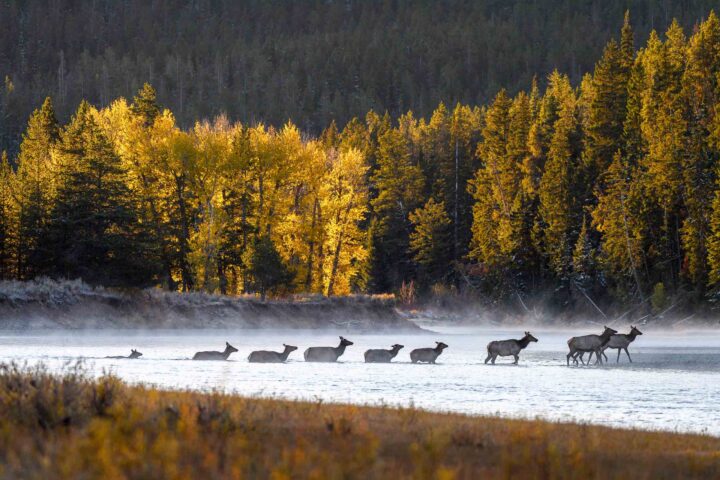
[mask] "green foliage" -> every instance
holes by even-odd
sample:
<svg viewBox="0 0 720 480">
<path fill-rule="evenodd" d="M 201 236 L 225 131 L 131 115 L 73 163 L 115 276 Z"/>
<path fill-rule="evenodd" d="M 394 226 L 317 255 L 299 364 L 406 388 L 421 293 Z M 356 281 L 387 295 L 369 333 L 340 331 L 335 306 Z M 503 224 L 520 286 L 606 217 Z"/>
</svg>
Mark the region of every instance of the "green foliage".
<svg viewBox="0 0 720 480">
<path fill-rule="evenodd" d="M 263 235 L 255 240 L 251 249 L 248 250 L 245 261 L 251 281 L 252 289 L 259 292 L 263 300 L 268 293 L 277 293 L 281 289 L 288 286 L 292 279 L 291 275 L 282 260 L 271 238 L 267 235 Z"/>
<path fill-rule="evenodd" d="M 147 285 L 156 273 L 143 227 L 138 221 L 135 200 L 127 184 L 127 173 L 123 168 L 108 139 L 101 129 L 90 106 L 82 102 L 71 123 L 62 131 L 58 151 L 59 161 L 62 168 L 58 182 L 57 196 L 50 218 L 47 241 L 50 245 L 51 265 L 55 273 L 67 278 L 82 278 L 90 283 L 114 286 L 133 285 Z"/>
<path fill-rule="evenodd" d="M 444 202 L 437 203 L 432 197 L 423 207 L 417 209 L 410 214 L 409 218 L 414 227 L 410 237 L 409 247 L 413 253 L 413 259 L 420 267 L 420 275 L 424 282 L 434 283 L 445 280 L 450 271 L 451 267 L 449 260 L 452 253 L 451 238 L 450 234 L 451 222 L 445 210 Z"/>
<path fill-rule="evenodd" d="M 545 78 L 526 82 L 530 91 L 520 91 L 509 81 L 486 107 L 459 103 L 451 110 L 441 101 L 431 113 L 425 98 L 419 117 L 400 103 L 379 114 L 362 97 L 374 87 L 364 83 L 348 95 L 325 92 L 325 86 L 286 85 L 277 100 L 293 106 L 303 104 L 297 95 L 307 87 L 318 95 L 318 123 L 299 113 L 300 126 L 288 121 L 282 128 L 234 122 L 233 101 L 223 97 L 230 114 L 202 121 L 214 95 L 225 95 L 230 81 L 218 60 L 211 94 L 202 75 L 180 89 L 181 74 L 160 83 L 159 91 L 145 83 L 130 103 L 120 98 L 97 110 L 84 101 L 71 121 L 61 129 L 49 98 L 31 115 L 18 155 L 3 163 L 0 179 L 0 265 L 3 277 L 80 276 L 91 282 L 119 285 L 152 284 L 172 289 L 280 295 L 301 290 L 335 296 L 363 290 L 396 292 L 411 281 L 424 288 L 442 283 L 460 295 L 471 289 L 496 301 L 530 297 L 537 292 L 559 305 L 571 305 L 580 290 L 601 304 L 630 303 L 646 306 L 655 285 L 662 283 L 668 297 L 683 297 L 698 305 L 720 286 L 720 22 L 713 12 L 687 37 L 677 20 L 662 34 L 646 31 L 644 9 L 635 16 L 626 15 L 617 40 L 608 41 L 591 73 L 582 76 L 574 69 L 554 70 Z M 412 81 L 395 79 L 384 85 L 388 98 L 432 91 Z M 7 79 L 1 114 L 12 112 L 20 83 Z M 184 95 L 181 106 L 169 100 L 180 120 L 157 104 L 170 91 Z M 436 11 L 437 5 L 416 6 L 420 26 L 427 11 L 439 14 L 439 23 L 459 12 Z M 348 5 L 347 22 L 355 26 L 357 5 Z M 251 105 L 248 90 L 231 97 Z M 375 2 L 366 4 L 368 19 L 377 14 Z M 407 7 L 393 4 L 391 11 L 405 16 Z M 637 52 L 634 43 L 642 37 L 648 40 Z M 176 54 L 174 66 L 189 64 Z M 202 93 L 207 105 L 193 97 Z M 470 75 L 453 77 L 464 83 Z M 338 6 L 327 5 L 323 15 Z"/>
</svg>

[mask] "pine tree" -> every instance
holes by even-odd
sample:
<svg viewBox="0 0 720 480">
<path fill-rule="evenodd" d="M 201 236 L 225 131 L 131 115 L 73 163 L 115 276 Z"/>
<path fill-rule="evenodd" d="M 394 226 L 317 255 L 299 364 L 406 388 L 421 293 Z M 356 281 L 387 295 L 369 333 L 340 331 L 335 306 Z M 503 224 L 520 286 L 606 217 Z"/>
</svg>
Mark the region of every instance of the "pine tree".
<svg viewBox="0 0 720 480">
<path fill-rule="evenodd" d="M 608 277 L 614 280 L 617 287 L 616 291 L 619 297 L 629 297 L 632 291 L 642 299 L 643 291 L 648 279 L 647 264 L 643 250 L 647 240 L 646 225 L 643 221 L 652 205 L 647 193 L 642 191 L 643 184 L 638 182 L 636 188 L 631 188 L 637 181 L 627 163 L 617 151 L 604 179 L 606 189 L 599 198 L 597 207 L 592 211 L 593 225 L 602 235 L 602 244 L 599 259 L 600 265 Z"/>
<path fill-rule="evenodd" d="M 420 266 L 419 273 L 423 283 L 432 284 L 445 281 L 450 271 L 449 260 L 452 254 L 449 241 L 452 224 L 445 210 L 444 202 L 437 202 L 431 197 L 423 207 L 417 209 L 409 215 L 414 228 L 410 236 L 409 248 L 413 254 L 413 260 Z"/>
<path fill-rule="evenodd" d="M 720 157 L 720 151 L 713 141 L 711 129 L 716 112 L 708 106 L 715 105 L 720 101 L 720 86 L 717 81 L 720 70 L 720 21 L 712 11 L 706 21 L 701 24 L 697 32 L 691 38 L 688 45 L 687 62 L 682 81 L 682 96 L 685 107 L 685 118 L 688 125 L 682 163 L 683 198 L 687 212 L 681 231 L 684 254 L 685 276 L 701 298 L 708 280 L 708 238 L 711 233 L 710 221 L 712 214 L 712 204 L 706 200 L 713 197 L 717 175 L 716 171 Z"/>
<path fill-rule="evenodd" d="M 581 198 L 584 205 L 594 204 L 592 193 L 600 174 L 607 169 L 617 148 L 621 143 L 626 112 L 627 92 L 627 85 L 629 78 L 629 64 L 627 46 L 632 40 L 624 27 L 624 45 L 620 45 L 613 39 L 606 46 L 602 56 L 596 65 L 592 78 L 592 95 L 587 106 L 583 157 L 582 182 L 585 188 Z"/>
<path fill-rule="evenodd" d="M 133 114 L 141 118 L 143 123 L 146 128 L 151 126 L 160 113 L 160 107 L 158 107 L 156 90 L 148 83 L 144 83 L 143 87 L 138 92 L 134 98 L 131 110 Z"/>
<path fill-rule="evenodd" d="M 67 127 L 63 130 L 58 146 L 61 170 L 57 195 L 49 228 L 55 274 L 67 278 L 82 278 L 91 284 L 147 286 L 154 278 L 156 269 L 148 250 L 152 248 L 147 242 L 147 236 L 139 223 L 133 197 L 125 182 L 127 178 L 120 161 L 96 120 L 96 114 L 87 103 L 83 102 Z"/>
<path fill-rule="evenodd" d="M 8 161 L 7 153 L 4 150 L 0 156 L 0 280 L 13 279 L 13 237 L 12 200 L 12 185 L 14 172 Z"/>
<path fill-rule="evenodd" d="M 663 263 L 665 273 L 658 280 L 673 288 L 678 286 L 682 264 L 681 246 L 678 240 L 682 216 L 682 158 L 685 147 L 685 138 L 688 125 L 684 117 L 684 101 L 681 95 L 681 82 L 685 61 L 686 40 L 681 28 L 674 22 L 666 33 L 667 40 L 663 44 L 656 35 L 651 35 L 643 58 L 649 79 L 641 113 L 641 129 L 648 153 L 639 161 L 643 174 L 639 181 L 646 183 L 646 190 L 661 207 L 661 224 L 654 248 L 658 253 L 658 261 Z"/>
<path fill-rule="evenodd" d="M 511 218 L 514 196 L 519 180 L 518 172 L 521 165 L 513 165 L 507 161 L 507 147 L 510 125 L 510 108 L 512 104 L 505 91 L 500 91 L 487 111 L 482 134 L 483 141 L 479 144 L 477 154 L 482 164 L 469 186 L 471 194 L 475 202 L 473 206 L 473 219 L 470 258 L 491 266 L 505 264 L 508 259 L 504 256 L 499 234 L 501 221 L 508 225 Z"/>
<path fill-rule="evenodd" d="M 541 180 L 538 193 L 540 202 L 539 213 L 543 226 L 544 254 L 551 269 L 561 281 L 568 282 L 572 261 L 572 252 L 580 226 L 580 215 L 579 201 L 581 193 L 577 187 L 577 166 L 579 162 L 579 142 L 576 98 L 571 89 L 567 88 L 563 98 L 559 99 L 560 108 L 558 119 L 555 123 L 544 173 Z"/>
<path fill-rule="evenodd" d="M 18 159 L 16 188 L 14 194 L 18 209 L 18 229 L 16 246 L 17 276 L 22 279 L 32 278 L 46 269 L 48 259 L 44 243 L 47 225 L 57 186 L 56 166 L 52 156 L 52 151 L 58 139 L 58 126 L 52 101 L 48 96 L 40 108 L 34 111 L 29 120 L 27 130 L 23 136 Z"/>
<path fill-rule="evenodd" d="M 267 293 L 277 293 L 289 285 L 292 280 L 290 273 L 285 266 L 282 259 L 269 235 L 263 235 L 254 240 L 251 250 L 249 248 L 245 255 L 247 257 L 244 262 L 247 266 L 248 272 L 250 276 L 251 291 L 259 292 L 262 300 L 265 300 Z"/>
<path fill-rule="evenodd" d="M 411 228 L 408 216 L 421 202 L 424 183 L 423 175 L 419 167 L 410 161 L 410 148 L 400 131 L 395 128 L 387 131 L 379 138 L 377 168 L 371 177 L 377 191 L 377 196 L 371 202 L 373 213 L 377 220 L 374 231 L 373 248 L 373 277 L 375 290 L 384 291 L 398 287 L 404 279 L 409 276 L 411 268 L 408 250 L 409 235 Z"/>
</svg>

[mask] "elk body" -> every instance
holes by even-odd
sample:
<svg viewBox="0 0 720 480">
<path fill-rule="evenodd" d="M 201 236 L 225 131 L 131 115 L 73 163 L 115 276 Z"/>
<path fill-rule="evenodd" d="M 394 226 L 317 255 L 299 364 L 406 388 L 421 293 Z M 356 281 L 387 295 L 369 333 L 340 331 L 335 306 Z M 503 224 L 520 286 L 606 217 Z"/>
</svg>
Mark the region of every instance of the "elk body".
<svg viewBox="0 0 720 480">
<path fill-rule="evenodd" d="M 194 355 L 193 360 L 227 360 L 231 353 L 239 351 L 235 347 L 231 346 L 227 341 L 225 351 L 204 351 L 198 352 Z"/>
<path fill-rule="evenodd" d="M 336 362 L 339 357 L 343 354 L 347 346 L 353 345 L 353 343 L 340 335 L 340 344 L 336 347 L 309 347 L 304 353 L 304 359 L 308 362 Z"/>
<path fill-rule="evenodd" d="M 142 356 L 143 354 L 135 349 L 131 349 L 131 354 L 128 356 L 107 356 L 104 358 L 111 359 L 136 359 Z"/>
<path fill-rule="evenodd" d="M 365 363 L 389 363 L 398 353 L 400 349 L 404 348 L 404 345 L 395 344 L 389 350 L 383 349 L 372 349 L 368 350 L 364 353 Z"/>
<path fill-rule="evenodd" d="M 597 358 L 596 363 L 602 363 L 600 356 L 600 350 L 609 340 L 611 336 L 618 332 L 610 327 L 605 326 L 601 335 L 589 335 L 574 337 L 568 340 L 569 352 L 566 357 L 568 367 L 571 357 L 576 365 L 578 362 L 577 357 L 578 353 L 589 352 L 595 353 Z"/>
<path fill-rule="evenodd" d="M 514 364 L 517 364 L 519 359 L 519 353 L 528 346 L 529 343 L 539 341 L 532 335 L 526 331 L 524 337 L 518 340 L 514 339 L 499 341 L 492 341 L 487 346 L 488 357 L 484 360 L 486 365 L 490 360 L 493 365 L 498 356 L 514 356 Z"/>
<path fill-rule="evenodd" d="M 436 347 L 432 348 L 421 348 L 412 350 L 410 353 L 411 362 L 414 363 L 422 362 L 435 364 L 438 356 L 442 353 L 445 348 L 448 348 L 448 345 L 442 342 L 436 342 Z"/>
<path fill-rule="evenodd" d="M 635 340 L 637 336 L 642 335 L 642 332 L 634 326 L 631 326 L 631 331 L 627 334 L 616 334 L 612 335 L 607 343 L 599 350 L 607 362 L 607 357 L 604 352 L 607 348 L 618 350 L 616 362 L 618 364 L 622 349 L 624 350 L 630 362 L 633 363 L 628 351 L 628 346 Z"/>
<path fill-rule="evenodd" d="M 284 352 L 266 351 L 252 351 L 247 360 L 252 363 L 284 363 L 291 352 L 297 350 L 297 347 L 285 344 L 283 344 L 284 348 Z"/>
</svg>

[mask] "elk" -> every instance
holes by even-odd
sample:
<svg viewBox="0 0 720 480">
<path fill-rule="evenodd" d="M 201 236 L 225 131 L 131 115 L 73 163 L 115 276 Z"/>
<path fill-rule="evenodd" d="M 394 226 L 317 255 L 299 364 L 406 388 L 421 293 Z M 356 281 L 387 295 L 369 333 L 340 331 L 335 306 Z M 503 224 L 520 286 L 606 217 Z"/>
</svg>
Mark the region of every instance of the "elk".
<svg viewBox="0 0 720 480">
<path fill-rule="evenodd" d="M 398 353 L 405 346 L 398 344 L 393 344 L 390 350 L 382 349 L 370 349 L 364 353 L 365 363 L 389 363 Z"/>
<path fill-rule="evenodd" d="M 104 358 L 111 359 L 136 359 L 142 356 L 143 354 L 135 349 L 131 349 L 131 354 L 128 356 L 107 356 Z"/>
<path fill-rule="evenodd" d="M 596 363 L 602 363 L 602 360 L 599 356 L 600 348 L 605 345 L 613 334 L 618 332 L 610 327 L 604 326 L 604 331 L 599 335 L 588 335 L 577 337 L 572 337 L 568 341 L 569 352 L 566 357 L 568 367 L 569 365 L 570 358 L 573 358 L 575 364 L 579 363 L 575 355 L 579 352 L 594 352 L 597 358 Z"/>
<path fill-rule="evenodd" d="M 297 350 L 298 347 L 290 345 L 284 344 L 284 352 L 266 351 L 252 351 L 247 360 L 252 363 L 284 363 L 291 352 Z"/>
<path fill-rule="evenodd" d="M 239 351 L 238 349 L 232 346 L 226 341 L 226 347 L 224 351 L 204 351 L 198 352 L 193 356 L 193 360 L 227 360 L 231 353 Z"/>
<path fill-rule="evenodd" d="M 336 347 L 309 347 L 304 353 L 304 359 L 308 362 L 336 362 L 339 357 L 343 354 L 347 346 L 353 345 L 353 343 L 340 335 L 340 344 Z"/>
<path fill-rule="evenodd" d="M 627 334 L 615 334 L 611 336 L 609 341 L 599 350 L 607 362 L 607 357 L 604 352 L 607 348 L 618 350 L 616 362 L 618 364 L 622 349 L 625 351 L 630 363 L 633 363 L 628 351 L 628 346 L 635 340 L 638 335 L 642 335 L 642 333 L 636 326 L 631 326 L 631 331 Z"/>
<path fill-rule="evenodd" d="M 524 332 L 524 337 L 518 340 L 514 339 L 499 341 L 491 341 L 487 346 L 488 357 L 484 360 L 486 365 L 490 361 L 494 366 L 497 356 L 513 356 L 514 360 L 513 364 L 518 365 L 519 354 L 523 349 L 527 347 L 530 342 L 537 342 L 538 340 L 529 331 Z"/>
<path fill-rule="evenodd" d="M 421 348 L 415 349 L 410 352 L 410 356 L 412 363 L 424 362 L 429 363 L 435 364 L 438 356 L 442 353 L 445 348 L 448 348 L 448 345 L 442 342 L 435 342 L 437 347 L 431 348 Z"/>
</svg>

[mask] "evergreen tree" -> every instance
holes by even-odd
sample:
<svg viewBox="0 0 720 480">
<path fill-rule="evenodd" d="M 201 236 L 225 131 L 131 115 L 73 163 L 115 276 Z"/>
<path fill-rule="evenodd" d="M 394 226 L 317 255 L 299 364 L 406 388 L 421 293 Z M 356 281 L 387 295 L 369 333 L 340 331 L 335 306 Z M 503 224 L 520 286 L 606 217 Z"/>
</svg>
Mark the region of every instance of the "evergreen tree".
<svg viewBox="0 0 720 480">
<path fill-rule="evenodd" d="M 141 118 L 143 123 L 146 128 L 151 126 L 160 113 L 160 109 L 157 103 L 157 98 L 156 90 L 148 83 L 144 83 L 143 87 L 138 92 L 134 98 L 131 110 L 133 114 Z"/>
<path fill-rule="evenodd" d="M 250 276 L 251 291 L 259 292 L 262 300 L 265 300 L 267 293 L 277 293 L 283 288 L 287 287 L 292 280 L 290 273 L 284 264 L 273 242 L 269 235 L 262 235 L 254 241 L 251 249 L 247 250 L 245 262 Z"/>
<path fill-rule="evenodd" d="M 17 178 L 14 196 L 18 205 L 18 232 L 16 257 L 18 277 L 24 279 L 32 278 L 46 269 L 48 259 L 44 244 L 47 225 L 57 186 L 56 174 L 57 170 L 52 157 L 52 151 L 58 139 L 58 126 L 52 101 L 48 96 L 40 108 L 34 111 L 28 122 L 28 126 L 23 138 L 17 163 Z"/>
<path fill-rule="evenodd" d="M 539 214 L 542 223 L 544 244 L 544 255 L 553 273 L 566 285 L 570 277 L 572 262 L 572 253 L 580 228 L 579 190 L 577 186 L 577 168 L 579 157 L 579 137 L 576 100 L 574 93 L 565 79 L 565 90 L 563 98 L 559 99 L 560 109 L 554 128 L 544 172 L 539 187 Z"/>
<path fill-rule="evenodd" d="M 471 249 L 469 255 L 472 259 L 490 265 L 504 265 L 508 259 L 504 256 L 500 238 L 501 223 L 509 225 L 515 193 L 519 180 L 517 173 L 521 165 L 509 163 L 507 157 L 507 147 L 510 125 L 510 108 L 512 104 L 505 91 L 500 91 L 485 115 L 485 122 L 482 132 L 482 141 L 478 146 L 478 156 L 482 164 L 469 186 L 474 201 Z"/>
<path fill-rule="evenodd" d="M 410 151 L 407 141 L 398 129 L 389 129 L 378 140 L 378 166 L 371 178 L 377 190 L 377 195 L 371 202 L 373 213 L 377 220 L 374 230 L 372 267 L 374 286 L 374 290 L 385 291 L 399 287 L 403 279 L 407 278 L 412 271 L 408 251 L 409 237 L 411 228 L 408 216 L 421 203 L 424 180 L 420 168 L 410 161 Z"/>
<path fill-rule="evenodd" d="M 410 236 L 409 248 L 413 254 L 413 260 L 420 266 L 419 273 L 423 283 L 432 284 L 445 281 L 450 271 L 449 259 L 452 255 L 449 241 L 452 224 L 446 213 L 444 202 L 436 202 L 431 197 L 423 207 L 417 209 L 409 215 L 414 228 Z"/>
<path fill-rule="evenodd" d="M 13 247 L 12 236 L 13 232 L 12 211 L 12 185 L 14 173 L 8 161 L 7 153 L 3 151 L 0 157 L 0 280 L 4 280 L 13 278 Z"/>
<path fill-rule="evenodd" d="M 121 166 L 121 162 L 100 127 L 90 106 L 83 102 L 67 127 L 63 130 L 58 146 L 61 169 L 57 197 L 49 227 L 55 275 L 70 278 L 82 278 L 91 284 L 147 286 L 153 279 L 156 270 L 147 251 L 153 246 L 146 244 L 147 236 L 138 221 L 134 200 L 126 184 L 126 173 Z"/>
<path fill-rule="evenodd" d="M 712 203 L 707 200 L 713 197 L 720 154 L 718 147 L 714 145 L 711 130 L 716 112 L 709 105 L 717 105 L 720 100 L 720 86 L 717 81 L 720 70 L 720 22 L 713 11 L 690 39 L 687 50 L 687 61 L 682 81 L 682 96 L 685 109 L 685 121 L 689 127 L 685 137 L 684 152 L 682 159 L 683 197 L 687 213 L 681 229 L 685 276 L 700 299 L 708 281 L 708 238 L 711 232 L 710 221 L 712 214 Z"/>
<path fill-rule="evenodd" d="M 629 77 L 629 62 L 626 51 L 615 40 L 611 40 L 606 46 L 602 56 L 596 65 L 592 78 L 592 95 L 587 106 L 583 158 L 582 181 L 584 191 L 581 198 L 584 205 L 593 204 L 592 192 L 600 174 L 607 169 L 617 148 L 621 141 L 626 112 L 627 88 Z M 623 43 L 629 43 L 627 37 Z"/>
</svg>

